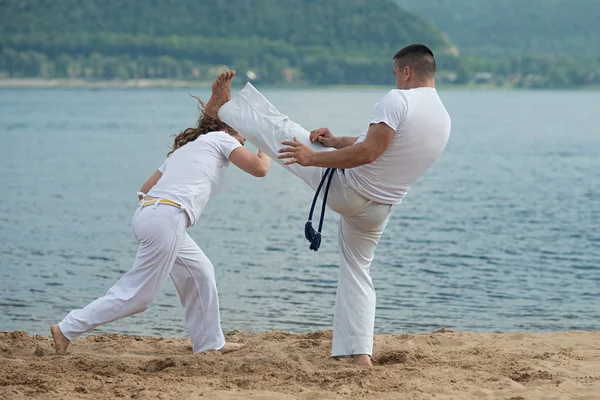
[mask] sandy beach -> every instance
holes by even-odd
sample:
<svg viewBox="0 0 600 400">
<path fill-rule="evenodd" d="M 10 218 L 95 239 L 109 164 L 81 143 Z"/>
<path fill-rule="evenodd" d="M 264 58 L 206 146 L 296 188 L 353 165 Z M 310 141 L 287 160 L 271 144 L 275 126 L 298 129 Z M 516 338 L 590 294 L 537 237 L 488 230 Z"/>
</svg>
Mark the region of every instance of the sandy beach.
<svg viewBox="0 0 600 400">
<path fill-rule="evenodd" d="M 73 342 L 68 356 L 53 356 L 52 340 L 46 336 L 31 336 L 22 331 L 0 332 L 0 399 L 107 399 L 122 398 L 145 399 L 402 399 L 492 399 L 522 400 L 541 399 L 600 399 L 600 332 L 526 333 L 466 333 L 441 330 L 429 334 L 407 335 L 377 335 L 375 342 L 375 367 L 368 369 L 329 358 L 331 331 L 297 334 L 275 331 L 256 333 L 230 332 L 227 340 L 247 343 L 247 347 L 239 352 L 224 355 L 213 351 L 193 356 L 188 339 L 132 336 L 117 334 L 93 335 Z"/>
</svg>

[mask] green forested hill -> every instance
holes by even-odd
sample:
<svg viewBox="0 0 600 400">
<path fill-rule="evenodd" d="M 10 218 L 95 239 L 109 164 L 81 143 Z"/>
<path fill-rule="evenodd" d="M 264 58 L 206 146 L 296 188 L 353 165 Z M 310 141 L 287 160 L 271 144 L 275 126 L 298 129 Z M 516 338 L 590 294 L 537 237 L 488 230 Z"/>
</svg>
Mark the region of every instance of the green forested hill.
<svg viewBox="0 0 600 400">
<path fill-rule="evenodd" d="M 510 0 L 396 0 L 401 6 L 418 14 L 442 28 L 459 47 L 462 53 L 486 57 L 502 57 L 516 55 L 565 55 L 598 60 L 600 53 L 600 0 L 542 0 L 534 1 Z"/>
<path fill-rule="evenodd" d="M 442 32 L 424 20 L 402 9 L 391 0 L 73 0 L 0 0 L 0 70 L 10 77 L 81 77 L 93 79 L 137 78 L 203 78 L 211 67 L 224 64 L 241 71 L 253 70 L 266 83 L 299 78 L 312 83 L 381 83 L 390 81 L 391 58 L 398 49 L 411 42 L 422 42 L 439 51 L 441 63 L 450 68 L 457 65 L 455 57 L 442 54 L 452 46 Z"/>
<path fill-rule="evenodd" d="M 564 88 L 600 84 L 600 0 L 543 0 L 533 1 L 511 0 L 396 0 L 398 4 L 441 27 L 460 50 L 462 62 L 458 82 L 466 82 L 473 79 L 477 70 L 490 72 L 496 82 L 508 82 L 517 86 L 547 88 Z"/>
</svg>

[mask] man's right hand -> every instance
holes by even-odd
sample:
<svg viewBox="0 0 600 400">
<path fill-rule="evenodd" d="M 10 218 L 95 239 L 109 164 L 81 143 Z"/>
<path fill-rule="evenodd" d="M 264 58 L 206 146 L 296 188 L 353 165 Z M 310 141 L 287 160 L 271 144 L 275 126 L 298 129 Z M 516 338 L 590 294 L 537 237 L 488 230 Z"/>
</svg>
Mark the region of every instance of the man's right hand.
<svg viewBox="0 0 600 400">
<path fill-rule="evenodd" d="M 313 144 L 318 141 L 326 147 L 336 147 L 337 138 L 330 132 L 328 128 L 320 128 L 315 130 L 311 131 L 310 136 L 310 140 Z"/>
</svg>

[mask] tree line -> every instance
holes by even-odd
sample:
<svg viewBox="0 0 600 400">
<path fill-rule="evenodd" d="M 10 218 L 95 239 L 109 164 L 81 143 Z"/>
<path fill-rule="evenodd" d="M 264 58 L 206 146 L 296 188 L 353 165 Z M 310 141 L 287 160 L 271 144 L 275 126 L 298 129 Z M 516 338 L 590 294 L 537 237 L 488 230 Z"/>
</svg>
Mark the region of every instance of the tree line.
<svg viewBox="0 0 600 400">
<path fill-rule="evenodd" d="M 19 50 L 5 46 L 0 53 L 0 76 L 7 78 L 39 78 L 52 79 L 61 78 L 95 80 L 167 79 L 199 81 L 209 80 L 214 77 L 216 68 L 224 64 L 244 74 L 254 77 L 261 82 L 269 84 L 296 83 L 317 84 L 389 84 L 393 82 L 391 57 L 366 57 L 337 55 L 323 52 L 310 54 L 297 63 L 273 54 L 266 54 L 258 59 L 254 59 L 250 54 L 246 60 L 243 53 L 233 58 L 222 56 L 217 57 L 218 61 L 178 58 L 171 55 L 104 55 L 97 52 L 76 55 L 60 52 L 50 55 L 36 50 Z M 539 56 L 511 57 L 504 60 L 491 61 L 468 57 L 440 56 L 438 60 L 438 68 L 441 84 L 455 84 L 484 83 L 489 85 L 537 88 L 569 88 L 600 84 L 600 64 L 579 63 L 568 57 Z"/>
<path fill-rule="evenodd" d="M 215 69 L 224 64 L 267 84 L 297 83 L 317 84 L 393 84 L 392 57 L 404 44 L 417 42 L 429 45 L 436 53 L 441 82 L 447 84 L 485 83 L 489 85 L 543 88 L 577 87 L 600 84 L 600 58 L 584 60 L 567 54 L 535 55 L 508 51 L 504 53 L 459 55 L 450 41 L 439 28 L 399 7 L 396 0 L 286 0 L 199 0 L 193 1 L 153 0 L 151 8 L 145 0 L 62 0 L 58 2 L 41 2 L 34 0 L 0 0 L 3 11 L 0 17 L 0 78 L 64 78 L 96 80 L 169 79 L 205 81 L 213 78 Z"/>
</svg>

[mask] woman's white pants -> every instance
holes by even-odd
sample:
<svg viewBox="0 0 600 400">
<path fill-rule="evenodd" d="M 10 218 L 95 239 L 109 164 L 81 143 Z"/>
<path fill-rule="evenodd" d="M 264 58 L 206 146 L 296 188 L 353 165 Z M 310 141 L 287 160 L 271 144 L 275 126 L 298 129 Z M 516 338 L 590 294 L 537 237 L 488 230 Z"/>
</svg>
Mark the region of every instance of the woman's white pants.
<svg viewBox="0 0 600 400">
<path fill-rule="evenodd" d="M 339 239 L 340 267 L 334 314 L 332 357 L 362 354 L 372 355 L 376 299 L 374 287 L 370 274 L 370 268 L 377 245 L 393 209 L 393 205 L 376 203 L 361 196 L 348 185 L 343 171 L 336 170 L 328 196 L 328 206 L 340 215 Z M 287 166 L 277 159 L 278 151 L 283 146 L 281 142 L 295 137 L 314 151 L 328 151 L 332 150 L 321 145 L 310 143 L 309 132 L 278 111 L 264 96 L 249 84 L 219 110 L 219 118 L 237 131 L 251 143 L 305 182 L 310 187 L 316 191 L 325 169 L 316 167 L 305 167 L 295 164 Z M 307 206 L 313 200 L 307 198 Z"/>
<path fill-rule="evenodd" d="M 139 244 L 133 267 L 104 295 L 82 309 L 71 311 L 59 324 L 60 329 L 67 339 L 74 340 L 93 328 L 146 310 L 155 299 L 169 274 L 176 287 L 185 311 L 185 322 L 190 334 L 193 352 L 216 350 L 224 347 L 225 341 L 220 324 L 219 302 L 213 265 L 200 248 L 185 231 L 189 219 L 184 211 L 169 205 L 161 204 L 137 208 L 132 221 L 134 235 Z"/>
</svg>

